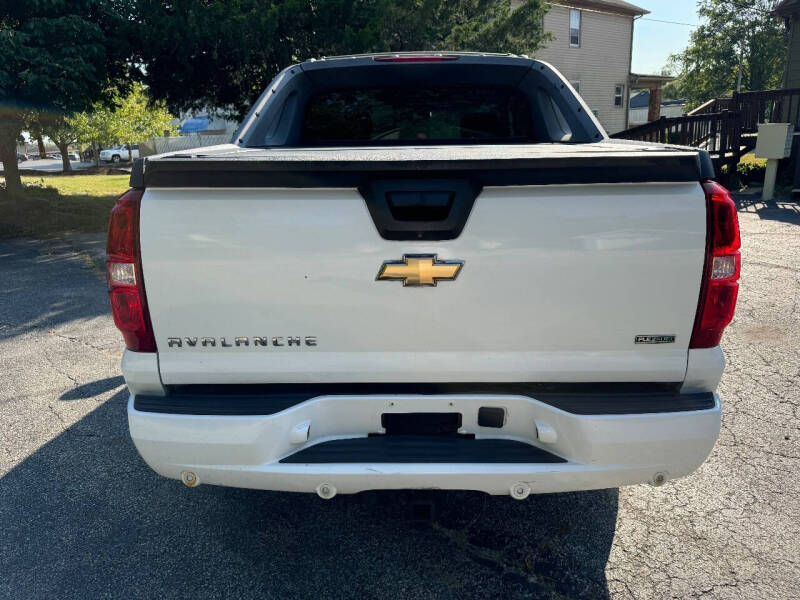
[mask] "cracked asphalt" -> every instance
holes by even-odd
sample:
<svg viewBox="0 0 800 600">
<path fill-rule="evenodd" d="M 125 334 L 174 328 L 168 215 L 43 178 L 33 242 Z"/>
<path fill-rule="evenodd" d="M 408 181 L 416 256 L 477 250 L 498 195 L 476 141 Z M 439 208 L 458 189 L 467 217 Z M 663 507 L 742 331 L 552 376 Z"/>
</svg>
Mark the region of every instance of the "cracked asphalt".
<svg viewBox="0 0 800 600">
<path fill-rule="evenodd" d="M 800 599 L 800 414 L 800 312 L 800 210 L 795 203 L 760 204 L 742 196 L 743 268 L 737 316 L 722 342 L 729 363 L 720 390 L 724 407 L 722 435 L 708 462 L 693 475 L 660 488 L 643 486 L 583 493 L 534 496 L 523 502 L 459 492 L 372 493 L 325 502 L 311 495 L 269 493 L 204 486 L 191 490 L 153 474 L 139 458 L 127 434 L 124 384 L 118 367 L 123 345 L 108 315 L 105 287 L 91 256 L 102 252 L 102 240 L 91 235 L 64 241 L 15 240 L 0 243 L 0 598 L 6 598 L 460 598 L 701 598 Z M 418 522 L 411 518 L 413 506 L 433 506 L 434 519 Z"/>
</svg>

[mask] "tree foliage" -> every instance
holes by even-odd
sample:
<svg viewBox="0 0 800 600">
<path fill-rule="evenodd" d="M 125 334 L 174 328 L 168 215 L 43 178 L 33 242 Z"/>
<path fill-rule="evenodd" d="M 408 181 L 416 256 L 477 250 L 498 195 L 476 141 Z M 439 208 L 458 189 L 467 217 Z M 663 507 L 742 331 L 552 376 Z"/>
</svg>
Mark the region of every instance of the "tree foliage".
<svg viewBox="0 0 800 600">
<path fill-rule="evenodd" d="M 671 56 L 671 64 L 678 73 L 678 80 L 673 84 L 670 94 L 682 96 L 688 100 L 691 108 L 713 98 L 728 96 L 736 89 L 740 59 L 742 66 L 741 91 L 773 89 L 781 86 L 786 52 L 786 36 L 782 21 L 770 12 L 775 0 L 698 0 L 698 13 L 705 21 L 692 32 L 689 46 L 681 53 Z"/>
<path fill-rule="evenodd" d="M 128 144 L 143 141 L 148 138 L 162 136 L 166 129 L 173 133 L 175 129 L 171 122 L 175 119 L 167 109 L 164 101 L 151 101 L 142 84 L 134 84 L 127 95 L 118 99 L 114 110 L 106 113 L 110 121 L 103 127 L 115 141 Z"/>
<path fill-rule="evenodd" d="M 62 115 L 82 110 L 102 97 L 110 81 L 121 82 L 126 69 L 130 49 L 118 33 L 130 21 L 125 0 L 0 0 L 0 160 L 4 161 L 6 188 L 13 190 L 22 188 L 15 160 L 16 139 L 32 112 Z"/>
<path fill-rule="evenodd" d="M 71 166 L 68 155 L 68 147 L 78 141 L 78 132 L 71 118 L 62 114 L 52 113 L 41 113 L 36 118 L 40 124 L 41 131 L 55 143 L 61 154 L 63 171 L 67 172 L 71 171 Z"/>
<path fill-rule="evenodd" d="M 115 95 L 109 103 L 97 102 L 90 110 L 79 113 L 69 119 L 77 142 L 95 148 L 120 143 L 129 145 L 163 135 L 165 131 L 175 133 L 174 118 L 167 109 L 164 101 L 152 101 L 142 84 L 133 84 L 125 96 Z"/>
<path fill-rule="evenodd" d="M 135 64 L 145 65 L 138 74 L 157 98 L 165 99 L 172 110 L 211 106 L 228 109 L 233 114 L 242 115 L 279 70 L 295 62 L 327 55 L 388 51 L 429 50 L 476 50 L 533 54 L 544 38 L 540 22 L 545 9 L 542 0 L 530 0 L 512 12 L 509 0 L 274 0 L 174 0 L 168 3 L 158 0 L 137 0 L 136 47 Z"/>
<path fill-rule="evenodd" d="M 74 115 L 71 119 L 76 131 L 76 137 L 79 145 L 91 147 L 95 150 L 99 147 L 109 145 L 117 142 L 114 124 L 114 117 L 112 108 L 106 104 L 98 102 L 88 110 Z"/>
</svg>

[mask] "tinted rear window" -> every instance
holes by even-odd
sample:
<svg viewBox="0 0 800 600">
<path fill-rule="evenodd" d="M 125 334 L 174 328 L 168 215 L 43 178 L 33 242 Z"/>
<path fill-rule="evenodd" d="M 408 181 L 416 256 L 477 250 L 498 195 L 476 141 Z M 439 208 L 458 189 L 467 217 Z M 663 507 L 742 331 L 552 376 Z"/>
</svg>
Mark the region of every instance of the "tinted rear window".
<svg viewBox="0 0 800 600">
<path fill-rule="evenodd" d="M 311 98 L 307 106 L 303 126 L 302 145 L 397 144 L 444 143 L 495 143 L 526 142 L 532 140 L 531 110 L 526 97 L 514 89 L 497 87 L 392 87 L 386 88 L 341 90 L 322 93 Z"/>
</svg>

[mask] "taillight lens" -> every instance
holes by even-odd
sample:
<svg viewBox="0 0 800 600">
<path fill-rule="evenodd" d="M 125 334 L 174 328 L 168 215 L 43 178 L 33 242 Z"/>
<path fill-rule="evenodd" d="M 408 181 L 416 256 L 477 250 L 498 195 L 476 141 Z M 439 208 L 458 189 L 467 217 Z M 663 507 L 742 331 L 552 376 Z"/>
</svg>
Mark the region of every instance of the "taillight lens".
<svg viewBox="0 0 800 600">
<path fill-rule="evenodd" d="M 141 272 L 141 265 L 139 249 L 139 213 L 143 190 L 130 190 L 119 198 L 111 212 L 107 242 L 107 278 L 111 308 L 115 324 L 122 334 L 128 349 L 137 352 L 156 352 L 156 345 L 149 317 Z"/>
<path fill-rule="evenodd" d="M 689 348 L 710 348 L 719 344 L 724 330 L 733 318 L 738 293 L 740 269 L 740 234 L 736 206 L 728 191 L 716 182 L 706 181 L 701 184 L 705 192 L 707 209 L 707 231 L 706 254 L 700 297 L 691 340 Z"/>
</svg>

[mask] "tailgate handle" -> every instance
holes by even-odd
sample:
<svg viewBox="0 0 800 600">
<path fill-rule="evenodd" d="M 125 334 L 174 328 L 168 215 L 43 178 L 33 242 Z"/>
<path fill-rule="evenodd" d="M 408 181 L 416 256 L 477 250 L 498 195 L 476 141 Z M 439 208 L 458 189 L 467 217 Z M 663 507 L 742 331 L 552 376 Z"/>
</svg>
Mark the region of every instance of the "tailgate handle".
<svg viewBox="0 0 800 600">
<path fill-rule="evenodd" d="M 469 179 L 375 179 L 360 185 L 359 190 L 366 203 L 377 229 L 382 237 L 389 240 L 447 240 L 457 238 L 463 229 L 481 187 Z"/>
<path fill-rule="evenodd" d="M 424 191 L 408 190 L 406 191 L 386 191 L 386 199 L 392 216 L 399 221 L 441 221 L 447 218 L 452 207 L 455 195 L 453 191 L 439 190 L 432 190 Z"/>
</svg>

